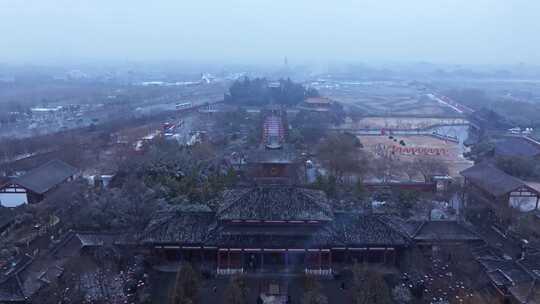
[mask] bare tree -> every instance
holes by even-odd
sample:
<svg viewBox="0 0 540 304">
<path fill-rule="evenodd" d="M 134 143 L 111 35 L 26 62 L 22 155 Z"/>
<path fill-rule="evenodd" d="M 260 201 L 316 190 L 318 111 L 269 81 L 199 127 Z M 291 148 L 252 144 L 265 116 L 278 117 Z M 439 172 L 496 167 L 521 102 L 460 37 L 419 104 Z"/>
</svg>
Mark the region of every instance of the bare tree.
<svg viewBox="0 0 540 304">
<path fill-rule="evenodd" d="M 352 135 L 346 134 L 333 134 L 326 138 L 318 147 L 318 156 L 321 160 L 328 168 L 332 174 L 342 183 L 345 175 L 355 175 L 363 177 L 367 171 L 368 163 L 367 157 L 363 151 L 359 149 L 360 144 L 357 138 Z"/>
<path fill-rule="evenodd" d="M 424 158 L 416 158 L 413 162 L 413 164 L 418 171 L 423 177 L 425 182 L 430 181 L 431 177 L 435 175 L 449 175 L 449 170 L 447 164 L 441 161 L 434 158 L 426 157 Z"/>
<path fill-rule="evenodd" d="M 419 173 L 418 169 L 413 162 L 407 161 L 403 161 L 401 165 L 401 168 L 402 172 L 406 174 L 409 181 L 412 181 Z"/>
</svg>

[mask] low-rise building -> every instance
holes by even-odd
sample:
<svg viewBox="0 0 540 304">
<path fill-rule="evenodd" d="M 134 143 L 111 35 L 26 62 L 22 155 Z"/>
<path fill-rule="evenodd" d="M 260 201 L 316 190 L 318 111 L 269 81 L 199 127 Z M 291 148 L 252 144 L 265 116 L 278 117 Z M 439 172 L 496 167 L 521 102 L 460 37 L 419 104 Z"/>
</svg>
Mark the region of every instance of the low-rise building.
<svg viewBox="0 0 540 304">
<path fill-rule="evenodd" d="M 32 170 L 21 176 L 12 179 L 0 186 L 0 206 L 9 207 L 15 207 L 29 203 L 37 203 L 44 199 L 46 195 L 63 183 L 69 181 L 73 180 L 78 173 L 78 169 L 60 160 L 52 160 Z"/>
<path fill-rule="evenodd" d="M 310 98 L 306 98 L 302 104 L 300 104 L 299 108 L 306 110 L 321 112 L 329 112 L 334 102 L 329 98 L 325 97 L 308 97 Z"/>
<path fill-rule="evenodd" d="M 488 207 L 511 207 L 516 208 L 522 211 L 529 211 L 538 210 L 539 206 L 540 194 L 539 190 L 531 186 L 526 182 L 510 175 L 488 163 L 480 163 L 459 173 L 465 178 L 466 200 L 468 203 L 473 201 L 483 203 Z"/>
</svg>

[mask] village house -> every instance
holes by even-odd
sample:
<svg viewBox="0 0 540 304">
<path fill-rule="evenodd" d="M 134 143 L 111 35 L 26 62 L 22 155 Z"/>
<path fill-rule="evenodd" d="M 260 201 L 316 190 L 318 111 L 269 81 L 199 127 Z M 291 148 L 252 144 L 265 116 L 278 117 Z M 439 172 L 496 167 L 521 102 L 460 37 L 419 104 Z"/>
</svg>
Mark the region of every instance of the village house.
<svg viewBox="0 0 540 304">
<path fill-rule="evenodd" d="M 540 191 L 534 184 L 523 181 L 508 174 L 488 163 L 480 163 L 459 173 L 464 177 L 465 192 L 466 196 L 465 201 L 470 205 L 473 203 L 480 203 L 489 208 L 512 207 L 525 212 L 539 210 Z"/>
<path fill-rule="evenodd" d="M 500 257 L 496 254 L 487 246 L 484 246 L 474 249 L 474 254 L 487 275 L 490 284 L 487 291 L 491 296 L 492 303 L 512 303 L 519 304 L 538 303 L 540 300 L 540 253 L 535 250 L 531 250 L 524 249 L 521 257 L 517 260 Z"/>
<path fill-rule="evenodd" d="M 16 207 L 24 204 L 40 202 L 53 190 L 63 183 L 74 179 L 78 173 L 78 169 L 59 160 L 52 160 L 26 173 L 21 176 L 10 179 L 2 185 L 0 185 L 0 206 L 7 207 Z"/>
</svg>

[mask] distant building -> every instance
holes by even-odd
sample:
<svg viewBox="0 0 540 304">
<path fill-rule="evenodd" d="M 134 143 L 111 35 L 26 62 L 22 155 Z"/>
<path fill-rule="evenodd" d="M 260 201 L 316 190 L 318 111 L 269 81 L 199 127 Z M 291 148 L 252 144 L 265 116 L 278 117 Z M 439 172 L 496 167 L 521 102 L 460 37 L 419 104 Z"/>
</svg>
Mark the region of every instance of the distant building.
<svg viewBox="0 0 540 304">
<path fill-rule="evenodd" d="M 29 203 L 36 203 L 44 199 L 48 193 L 64 182 L 73 180 L 78 173 L 77 169 L 59 160 L 53 160 L 43 165 L 34 169 L 19 177 L 11 179 L 7 182 L 0 186 L 0 205 L 6 207 L 15 207 Z"/>
<path fill-rule="evenodd" d="M 41 107 L 31 108 L 30 111 L 32 115 L 32 117 L 36 120 L 42 121 L 59 118 L 63 115 L 64 108 L 61 106 L 58 106 L 54 107 Z"/>
<path fill-rule="evenodd" d="M 305 99 L 303 103 L 300 104 L 299 108 L 305 110 L 321 112 L 325 112 L 330 111 L 334 102 L 330 99 L 326 97 L 310 97 L 306 99 Z"/>
<path fill-rule="evenodd" d="M 494 303 L 517 303 L 521 304 L 534 303 L 540 303 L 540 253 L 536 251 L 530 253 L 524 250 L 522 256 L 518 259 L 507 259 L 499 257 L 488 248 L 484 247 L 473 250 L 477 260 L 483 268 L 487 276 L 491 283 L 490 289 L 494 290 L 492 299 Z"/>
</svg>

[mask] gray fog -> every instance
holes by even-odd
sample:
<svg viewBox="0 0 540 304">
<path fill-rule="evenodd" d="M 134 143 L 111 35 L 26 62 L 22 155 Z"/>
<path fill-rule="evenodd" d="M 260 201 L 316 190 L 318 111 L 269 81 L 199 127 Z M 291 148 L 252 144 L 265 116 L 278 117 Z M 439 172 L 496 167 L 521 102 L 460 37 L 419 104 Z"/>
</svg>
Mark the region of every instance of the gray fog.
<svg viewBox="0 0 540 304">
<path fill-rule="evenodd" d="M 43 63 L 84 60 L 89 61 L 109 60 L 116 61 L 156 61 L 171 60 L 201 62 L 239 62 L 270 63 L 281 62 L 284 56 L 296 62 L 383 61 L 429 61 L 439 63 L 475 63 L 482 64 L 522 62 L 540 64 L 540 20 L 538 16 L 540 1 L 532 0 L 368 0 L 335 0 L 331 1 L 309 0 L 173 0 L 168 1 L 114 0 L 0 0 L 0 63 Z"/>
</svg>

